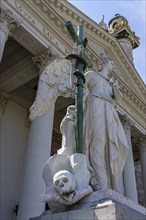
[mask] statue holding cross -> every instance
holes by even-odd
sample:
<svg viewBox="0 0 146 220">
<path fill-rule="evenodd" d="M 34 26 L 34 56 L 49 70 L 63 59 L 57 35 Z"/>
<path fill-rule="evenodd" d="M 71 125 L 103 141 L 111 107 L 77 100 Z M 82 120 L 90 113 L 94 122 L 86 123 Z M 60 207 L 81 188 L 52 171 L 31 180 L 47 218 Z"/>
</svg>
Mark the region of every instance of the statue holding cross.
<svg viewBox="0 0 146 220">
<path fill-rule="evenodd" d="M 60 126 L 63 137 L 62 147 L 57 154 L 50 157 L 45 166 L 43 172 L 43 176 L 46 186 L 46 192 L 41 199 L 53 210 L 65 210 L 67 207 L 76 203 L 83 198 L 94 191 L 109 189 L 109 188 L 118 191 L 120 180 L 126 159 L 128 148 L 126 137 L 114 105 L 114 100 L 121 95 L 117 82 L 111 81 L 109 76 L 114 66 L 113 61 L 107 58 L 102 61 L 103 66 L 100 72 L 89 71 L 84 74 L 85 69 L 93 66 L 86 50 L 87 43 L 87 39 L 83 37 L 83 26 L 77 26 L 77 34 L 69 20 L 65 25 L 69 32 L 77 48 L 79 47 L 79 51 L 62 58 L 57 59 L 50 63 L 41 74 L 36 99 L 31 109 L 30 119 L 32 120 L 46 113 L 55 102 L 59 96 L 70 97 L 72 91 L 76 90 L 75 105 L 67 107 L 67 113 L 62 121 Z M 70 79 L 73 74 L 76 78 L 75 87 L 70 83 Z M 83 88 L 84 82 L 88 91 L 86 96 L 82 97 L 84 92 Z M 83 98 L 87 100 L 83 109 Z M 75 72 L 73 72 L 74 66 L 72 60 L 75 60 Z M 84 113 L 84 127 L 83 124 L 83 111 Z"/>
</svg>

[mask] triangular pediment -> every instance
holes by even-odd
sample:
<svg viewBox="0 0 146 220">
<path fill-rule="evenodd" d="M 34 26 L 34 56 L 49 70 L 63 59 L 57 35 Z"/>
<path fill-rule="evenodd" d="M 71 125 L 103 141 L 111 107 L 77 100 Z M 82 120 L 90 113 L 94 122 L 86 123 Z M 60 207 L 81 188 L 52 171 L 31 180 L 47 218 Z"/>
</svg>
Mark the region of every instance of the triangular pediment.
<svg viewBox="0 0 146 220">
<path fill-rule="evenodd" d="M 42 0 L 26 1 L 12 1 L 8 4 L 14 4 L 15 10 L 23 15 L 24 22 L 23 29 L 27 29 L 29 35 L 33 35 L 33 38 L 43 45 L 44 49 L 50 47 L 61 56 L 64 56 L 72 52 L 73 47 L 74 43 L 65 26 L 65 21 L 71 21 L 74 27 L 76 27 L 81 24 L 84 28 L 84 36 L 87 37 L 89 42 L 87 48 L 89 54 L 94 64 L 94 70 L 98 69 L 98 65 L 101 53 L 105 56 L 107 56 L 113 60 L 115 64 L 115 76 L 117 77 L 124 92 L 124 97 L 131 109 L 134 108 L 141 111 L 140 109 L 144 109 L 145 97 L 145 85 L 138 74 L 133 64 L 129 59 L 116 38 L 109 33 L 98 24 L 91 19 L 72 5 L 66 0 L 48 0 L 40 1 Z M 138 113 L 142 115 L 144 113 Z M 19 37 L 19 32 L 17 40 Z M 38 55 L 34 53 L 33 55 Z"/>
</svg>

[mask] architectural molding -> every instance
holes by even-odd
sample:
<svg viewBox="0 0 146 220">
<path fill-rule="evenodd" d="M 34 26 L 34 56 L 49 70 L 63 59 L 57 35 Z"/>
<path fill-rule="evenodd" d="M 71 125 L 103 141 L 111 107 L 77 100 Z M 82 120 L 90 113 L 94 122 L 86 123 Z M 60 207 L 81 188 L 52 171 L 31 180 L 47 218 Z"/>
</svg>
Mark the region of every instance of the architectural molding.
<svg viewBox="0 0 146 220">
<path fill-rule="evenodd" d="M 131 79 L 131 83 L 136 86 L 135 91 L 137 91 L 136 95 L 134 91 L 132 91 L 128 88 L 128 84 L 124 84 L 123 79 L 118 78 L 119 82 L 124 94 L 123 98 L 128 102 L 130 102 L 130 112 L 139 112 L 139 120 L 143 122 L 143 118 L 145 113 L 145 104 L 142 102 L 145 98 L 145 87 L 144 83 L 140 79 L 133 65 L 129 60 L 115 38 L 112 36 L 99 25 L 92 21 L 86 16 L 80 12 L 80 16 L 76 8 L 66 1 L 53 0 L 49 1 L 40 1 L 38 0 L 21 2 L 23 1 L 12 1 L 11 2 L 19 14 L 23 15 L 23 19 L 26 19 L 37 32 L 42 34 L 39 40 L 42 39 L 42 35 L 46 39 L 50 46 L 54 50 L 60 52 L 62 51 L 62 55 L 68 54 L 72 47 L 73 43 L 64 26 L 64 21 L 67 19 L 72 19 L 73 23 L 77 25 L 80 23 L 84 25 L 86 34 L 88 33 L 89 37 L 92 37 L 97 43 L 97 39 L 103 43 L 103 45 L 106 45 L 107 51 L 109 47 L 113 51 L 114 55 L 118 61 L 119 65 L 123 65 L 120 67 L 125 69 L 123 72 L 126 74 L 126 82 Z M 97 66 L 99 61 L 99 56 L 89 44 L 88 51 L 91 58 L 93 60 L 94 66 Z M 35 53 L 32 45 L 35 45 L 31 39 L 29 49 L 32 48 L 31 52 L 34 52 L 33 54 L 38 54 L 39 51 L 43 51 L 46 48 L 40 47 Z M 56 31 L 54 27 L 56 27 L 58 32 L 58 40 L 56 37 L 56 33 L 52 34 L 50 30 Z M 40 59 L 46 59 L 41 57 L 36 61 L 38 68 L 41 64 L 41 63 Z M 137 96 L 139 88 L 143 96 L 139 97 Z M 14 38 L 19 41 L 24 42 L 24 39 L 18 40 L 18 37 Z M 40 16 L 42 20 L 41 25 L 38 19 Z M 46 25 L 49 20 L 49 29 L 48 29 Z M 30 11 L 35 17 L 30 16 Z M 60 34 L 64 32 L 66 36 Z M 59 37 L 62 44 L 58 41 Z M 21 36 L 24 36 L 24 34 L 21 33 Z M 27 39 L 29 39 L 28 36 L 27 34 Z M 37 39 L 38 35 L 35 36 Z M 24 45 L 28 44 L 28 42 Z"/>
<path fill-rule="evenodd" d="M 131 134 L 136 124 L 135 121 L 130 118 L 128 114 L 125 114 L 120 117 L 120 118 L 122 122 L 126 135 L 132 136 L 131 135 Z"/>
<path fill-rule="evenodd" d="M 53 49 L 54 48 L 50 47 L 44 51 L 36 56 L 32 58 L 33 62 L 35 63 L 36 67 L 39 72 L 39 73 L 43 71 L 47 65 L 53 61 L 54 60 L 58 58 L 59 58 L 59 54 L 56 54 L 55 50 L 54 52 Z"/>
<path fill-rule="evenodd" d="M 17 18 L 16 17 L 12 12 L 13 11 L 8 10 L 4 10 L 1 6 L 0 11 L 0 17 L 1 29 L 3 25 L 4 31 L 5 32 L 7 36 L 11 37 L 15 29 L 21 24 L 22 20 L 21 20 Z"/>
<path fill-rule="evenodd" d="M 71 49 L 72 40 L 68 34 L 67 40 L 67 42 L 65 38 L 64 40 L 66 44 L 68 44 L 67 48 L 63 48 L 61 49 L 60 44 L 49 32 L 46 27 L 41 27 L 41 24 L 36 20 L 38 16 L 40 17 L 41 16 L 42 21 L 43 21 L 47 22 L 46 18 L 49 19 L 50 23 L 52 23 L 51 28 L 53 27 L 57 27 L 59 37 L 64 39 L 64 36 L 60 36 L 60 31 L 66 33 L 66 28 L 64 27 L 64 23 L 66 19 L 72 19 L 73 23 L 76 24 L 83 24 L 87 33 L 91 36 L 96 39 L 101 39 L 103 44 L 105 44 L 115 53 L 115 57 L 120 57 L 120 63 L 126 72 L 128 77 L 132 78 L 132 79 L 141 91 L 142 91 L 143 95 L 145 95 L 145 86 L 143 82 L 139 76 L 134 66 L 128 58 L 127 56 L 121 47 L 118 43 L 117 40 L 101 27 L 93 21 L 86 16 L 80 12 L 80 17 L 76 8 L 66 1 L 62 0 L 63 1 L 57 0 L 49 1 L 39 1 L 41 0 L 28 1 L 24 3 L 22 1 L 21 4 L 25 4 L 25 8 L 29 6 L 29 11 L 33 10 L 33 15 L 35 11 L 36 19 L 31 17 L 27 15 L 26 10 L 24 14 L 23 6 L 19 5 L 20 1 L 17 0 L 17 6 L 15 2 L 15 6 L 19 12 L 20 12 L 25 15 L 28 21 L 32 24 L 32 19 L 33 21 L 33 26 L 38 29 L 42 29 L 41 33 L 45 35 L 49 40 L 51 40 L 55 47 L 56 47 L 60 48 L 65 55 L 69 52 L 67 51 Z M 97 57 L 95 53 L 88 48 L 92 60 L 96 62 L 97 61 Z"/>
<path fill-rule="evenodd" d="M 33 63 L 31 59 L 31 55 L 29 55 L 19 62 L 14 66 L 13 66 L 6 71 L 1 74 L 1 90 L 5 92 L 11 92 L 24 84 L 28 82 L 32 79 L 36 77 L 38 74 L 33 65 Z"/>
</svg>

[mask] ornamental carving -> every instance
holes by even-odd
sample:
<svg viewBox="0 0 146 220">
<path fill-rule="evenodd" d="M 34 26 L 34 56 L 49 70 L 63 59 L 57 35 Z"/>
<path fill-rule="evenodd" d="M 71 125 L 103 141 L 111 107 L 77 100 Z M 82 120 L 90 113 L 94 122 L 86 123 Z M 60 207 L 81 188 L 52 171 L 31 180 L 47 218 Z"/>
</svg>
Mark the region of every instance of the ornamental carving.
<svg viewBox="0 0 146 220">
<path fill-rule="evenodd" d="M 22 21 L 21 20 L 16 18 L 10 10 L 5 10 L 2 8 L 0 8 L 0 22 L 5 23 L 6 21 L 8 30 L 8 34 L 11 38 L 13 32 L 16 28 L 17 27 L 21 24 Z"/>
<path fill-rule="evenodd" d="M 32 58 L 32 59 L 35 64 L 38 71 L 41 72 L 44 70 L 47 65 L 57 58 L 59 58 L 59 55 L 56 54 L 50 46 L 48 49 L 36 56 Z"/>
</svg>

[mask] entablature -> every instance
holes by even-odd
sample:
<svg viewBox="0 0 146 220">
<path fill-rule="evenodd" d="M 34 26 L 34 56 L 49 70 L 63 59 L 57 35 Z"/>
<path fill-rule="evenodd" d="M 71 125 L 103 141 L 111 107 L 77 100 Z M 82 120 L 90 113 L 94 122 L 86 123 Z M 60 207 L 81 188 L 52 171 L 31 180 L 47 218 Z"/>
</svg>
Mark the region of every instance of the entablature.
<svg viewBox="0 0 146 220">
<path fill-rule="evenodd" d="M 60 56 L 65 55 L 71 52 L 73 44 L 72 40 L 64 26 L 64 22 L 67 20 L 71 20 L 75 26 L 82 24 L 85 29 L 85 34 L 88 38 L 96 43 L 98 42 L 103 45 L 103 47 L 108 49 L 110 55 L 114 58 L 114 62 L 119 65 L 128 79 L 134 86 L 135 91 L 132 91 L 128 85 L 124 83 L 120 77 L 118 78 L 124 94 L 124 98 L 131 105 L 130 109 L 134 108 L 137 113 L 141 119 L 141 122 L 144 121 L 145 107 L 145 85 L 138 74 L 132 62 L 128 58 L 116 39 L 112 36 L 106 31 L 93 21 L 77 9 L 68 2 L 63 0 L 52 0 L 48 1 L 44 0 L 35 0 L 31 1 L 23 0 L 10 1 L 6 0 L 1 3 L 9 9 L 13 10 L 13 13 L 23 20 L 19 29 L 19 30 L 14 33 L 13 37 L 15 39 L 32 53 L 32 55 L 36 55 L 43 51 L 51 45 L 53 48 Z M 95 66 L 97 66 L 100 58 L 96 52 L 89 46 L 87 48 Z M 37 49 L 36 45 L 39 45 Z"/>
</svg>

